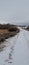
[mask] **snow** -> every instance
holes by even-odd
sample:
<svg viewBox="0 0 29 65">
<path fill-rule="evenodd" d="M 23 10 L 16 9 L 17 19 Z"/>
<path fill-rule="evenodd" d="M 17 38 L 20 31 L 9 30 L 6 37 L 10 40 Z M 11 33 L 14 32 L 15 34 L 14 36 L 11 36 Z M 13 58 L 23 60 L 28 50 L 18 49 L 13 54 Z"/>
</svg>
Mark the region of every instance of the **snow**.
<svg viewBox="0 0 29 65">
<path fill-rule="evenodd" d="M 4 50 L 0 52 L 0 65 L 29 65 L 29 31 L 24 30 L 20 28 L 20 32 L 14 37 L 8 39 L 4 42 L 4 46 L 5 45 L 7 46 L 3 49 Z"/>
<path fill-rule="evenodd" d="M 29 43 L 27 42 L 29 37 L 29 32 L 25 31 L 25 30 L 21 30 L 21 32 L 19 33 L 19 36 L 17 42 L 16 42 L 16 46 L 15 46 L 15 58 L 14 58 L 14 65 L 29 65 Z M 24 35 L 25 34 L 25 36 Z M 27 37 L 25 38 L 25 37 Z M 26 39 L 27 38 L 27 40 Z"/>
</svg>

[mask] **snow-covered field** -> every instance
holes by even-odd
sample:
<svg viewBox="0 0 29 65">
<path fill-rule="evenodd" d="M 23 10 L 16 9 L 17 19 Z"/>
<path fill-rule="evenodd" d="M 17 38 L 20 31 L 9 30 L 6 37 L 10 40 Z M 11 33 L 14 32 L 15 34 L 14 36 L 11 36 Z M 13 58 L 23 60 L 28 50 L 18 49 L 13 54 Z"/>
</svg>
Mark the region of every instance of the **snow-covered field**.
<svg viewBox="0 0 29 65">
<path fill-rule="evenodd" d="M 0 65 L 29 65 L 29 31 L 24 30 L 20 28 L 20 32 L 14 37 L 10 38 L 5 41 L 3 45 L 5 45 L 5 46 L 1 52 L 0 53 Z"/>
</svg>

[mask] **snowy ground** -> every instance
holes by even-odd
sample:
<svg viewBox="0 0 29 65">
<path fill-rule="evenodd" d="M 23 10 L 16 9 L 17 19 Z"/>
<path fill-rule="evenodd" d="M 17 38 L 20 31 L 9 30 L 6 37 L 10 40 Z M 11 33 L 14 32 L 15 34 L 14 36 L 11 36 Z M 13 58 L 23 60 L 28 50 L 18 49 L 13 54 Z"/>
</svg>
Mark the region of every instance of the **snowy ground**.
<svg viewBox="0 0 29 65">
<path fill-rule="evenodd" d="M 20 29 L 20 31 L 15 37 L 7 39 L 4 43 L 3 45 L 7 46 L 2 49 L 4 50 L 0 52 L 0 65 L 29 65 L 29 32 L 22 29 Z"/>
</svg>

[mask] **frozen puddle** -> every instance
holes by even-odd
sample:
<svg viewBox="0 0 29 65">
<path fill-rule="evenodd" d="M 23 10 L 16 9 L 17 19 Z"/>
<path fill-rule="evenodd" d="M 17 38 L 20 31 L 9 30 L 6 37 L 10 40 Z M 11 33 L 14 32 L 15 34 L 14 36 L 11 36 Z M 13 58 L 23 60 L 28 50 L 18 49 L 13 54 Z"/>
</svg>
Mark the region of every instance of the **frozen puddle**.
<svg viewBox="0 0 29 65">
<path fill-rule="evenodd" d="M 29 32 L 24 30 L 21 30 L 20 33 L 19 32 L 16 36 L 6 40 L 4 43 L 5 47 L 2 49 L 4 50 L 0 52 L 0 65 L 29 65 Z"/>
</svg>

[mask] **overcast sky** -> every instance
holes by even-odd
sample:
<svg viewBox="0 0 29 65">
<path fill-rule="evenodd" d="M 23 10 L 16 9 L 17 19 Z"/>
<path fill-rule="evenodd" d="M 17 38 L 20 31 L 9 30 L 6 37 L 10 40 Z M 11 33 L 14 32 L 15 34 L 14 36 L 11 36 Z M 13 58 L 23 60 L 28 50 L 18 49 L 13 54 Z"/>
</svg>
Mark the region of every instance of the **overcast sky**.
<svg viewBox="0 0 29 65">
<path fill-rule="evenodd" d="M 4 22 L 17 23 L 29 23 L 29 0 L 0 0 L 0 23 Z M 3 20 L 4 20 L 4 21 L 3 22 Z"/>
</svg>

